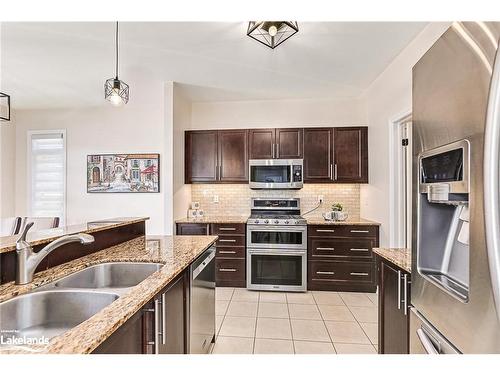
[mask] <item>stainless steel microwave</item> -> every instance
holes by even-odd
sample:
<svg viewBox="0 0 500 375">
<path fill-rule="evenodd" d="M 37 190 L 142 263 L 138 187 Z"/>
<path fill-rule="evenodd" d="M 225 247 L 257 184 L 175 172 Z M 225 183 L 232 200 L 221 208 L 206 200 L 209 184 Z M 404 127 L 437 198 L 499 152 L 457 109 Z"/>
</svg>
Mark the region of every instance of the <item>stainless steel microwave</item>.
<svg viewBox="0 0 500 375">
<path fill-rule="evenodd" d="M 303 159 L 253 159 L 249 161 L 249 184 L 251 189 L 299 189 L 303 187 Z"/>
</svg>

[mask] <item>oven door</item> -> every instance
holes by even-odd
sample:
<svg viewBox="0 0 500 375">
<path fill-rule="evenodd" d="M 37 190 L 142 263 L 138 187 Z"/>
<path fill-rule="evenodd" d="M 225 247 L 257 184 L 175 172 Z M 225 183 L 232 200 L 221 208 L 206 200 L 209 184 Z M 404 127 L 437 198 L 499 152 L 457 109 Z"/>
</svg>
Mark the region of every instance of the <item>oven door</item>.
<svg viewBox="0 0 500 375">
<path fill-rule="evenodd" d="M 294 291 L 306 291 L 306 272 L 307 251 L 282 251 L 256 250 L 249 249 L 247 256 L 247 288 L 255 290 L 271 290 Z"/>
<path fill-rule="evenodd" d="M 307 226 L 278 226 L 256 225 L 247 225 L 247 248 L 272 249 L 304 250 L 307 249 Z"/>
</svg>

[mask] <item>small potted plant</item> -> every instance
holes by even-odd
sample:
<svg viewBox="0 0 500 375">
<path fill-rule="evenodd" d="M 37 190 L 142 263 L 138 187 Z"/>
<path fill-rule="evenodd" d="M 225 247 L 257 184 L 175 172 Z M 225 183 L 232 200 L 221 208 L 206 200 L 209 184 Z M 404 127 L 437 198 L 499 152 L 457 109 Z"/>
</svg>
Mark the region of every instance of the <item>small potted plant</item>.
<svg viewBox="0 0 500 375">
<path fill-rule="evenodd" d="M 347 219 L 347 213 L 343 211 L 343 205 L 340 203 L 333 203 L 331 206 L 331 211 L 323 214 L 323 217 L 327 220 L 334 221 L 338 220 L 342 221 Z"/>
<path fill-rule="evenodd" d="M 343 205 L 340 203 L 333 203 L 331 207 L 331 210 L 334 212 L 339 212 L 343 211 Z"/>
</svg>

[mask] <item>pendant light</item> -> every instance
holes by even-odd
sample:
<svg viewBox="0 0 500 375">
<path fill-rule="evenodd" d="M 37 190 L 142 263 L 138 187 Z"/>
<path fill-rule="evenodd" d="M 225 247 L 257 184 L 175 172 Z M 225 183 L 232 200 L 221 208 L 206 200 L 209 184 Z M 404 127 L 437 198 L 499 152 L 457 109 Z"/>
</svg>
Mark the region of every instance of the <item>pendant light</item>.
<svg viewBox="0 0 500 375">
<path fill-rule="evenodd" d="M 0 92 L 0 121 L 10 121 L 10 105 L 11 107 L 10 100 L 10 95 Z"/>
<path fill-rule="evenodd" d="M 116 106 L 120 106 L 127 103 L 129 100 L 129 85 L 122 81 L 118 77 L 118 66 L 119 62 L 118 47 L 118 22 L 116 22 L 115 46 L 116 50 L 116 58 L 115 77 L 110 79 L 106 80 L 105 85 L 105 99 L 109 101 Z"/>
<path fill-rule="evenodd" d="M 298 32 L 298 23 L 295 21 L 250 21 L 247 32 L 248 36 L 273 49 Z"/>
</svg>

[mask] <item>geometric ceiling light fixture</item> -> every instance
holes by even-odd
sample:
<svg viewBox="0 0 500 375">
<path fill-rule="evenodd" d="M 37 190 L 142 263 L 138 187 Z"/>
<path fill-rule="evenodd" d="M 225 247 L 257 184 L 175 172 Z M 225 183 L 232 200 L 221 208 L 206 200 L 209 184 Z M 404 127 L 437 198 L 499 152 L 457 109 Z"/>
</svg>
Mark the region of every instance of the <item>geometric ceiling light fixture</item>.
<svg viewBox="0 0 500 375">
<path fill-rule="evenodd" d="M 10 121 L 10 95 L 0 92 L 0 120 L 3 121 Z"/>
<path fill-rule="evenodd" d="M 247 35 L 252 38 L 273 49 L 295 34 L 299 31 L 298 24 L 296 21 L 250 21 L 248 26 Z"/>
<path fill-rule="evenodd" d="M 116 56 L 115 77 L 110 79 L 106 80 L 104 87 L 105 87 L 105 99 L 109 101 L 116 106 L 120 106 L 127 103 L 129 100 L 129 85 L 122 81 L 118 77 L 118 66 L 119 62 L 118 47 L 118 22 L 116 22 L 115 46 L 116 48 Z"/>
</svg>

